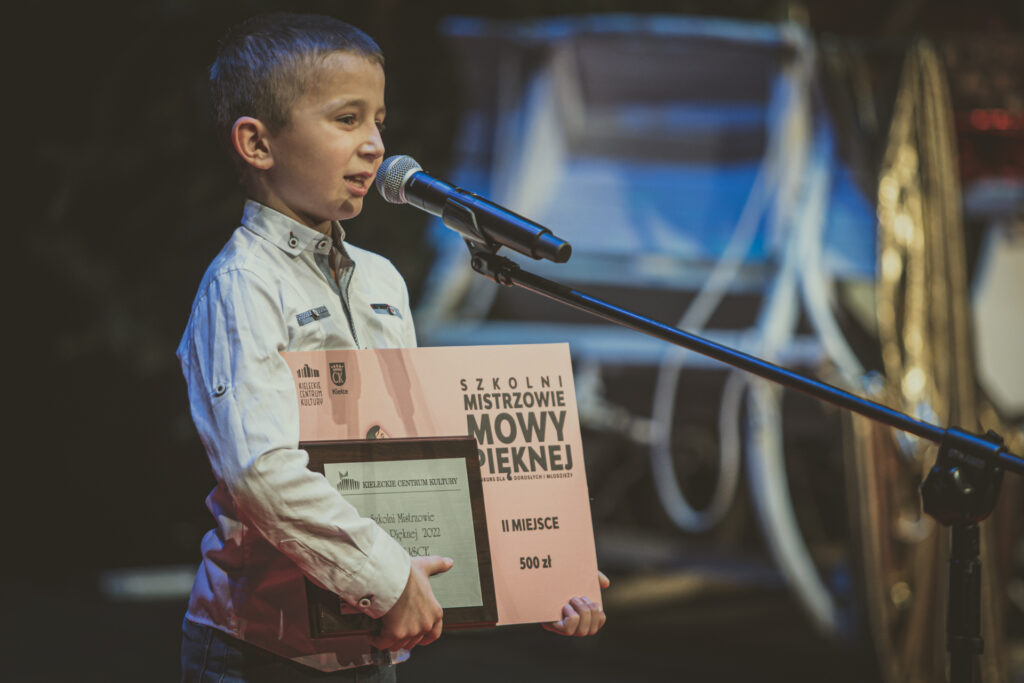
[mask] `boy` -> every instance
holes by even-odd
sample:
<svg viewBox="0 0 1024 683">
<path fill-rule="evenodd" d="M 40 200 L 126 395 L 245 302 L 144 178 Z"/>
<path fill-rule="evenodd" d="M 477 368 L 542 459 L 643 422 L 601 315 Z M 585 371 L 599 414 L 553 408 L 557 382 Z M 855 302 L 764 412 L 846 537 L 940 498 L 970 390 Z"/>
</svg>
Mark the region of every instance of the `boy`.
<svg viewBox="0 0 1024 683">
<path fill-rule="evenodd" d="M 183 629 L 183 679 L 198 680 L 212 673 L 233 680 L 318 680 L 328 672 L 339 672 L 331 680 L 394 680 L 393 662 L 403 660 L 413 646 L 432 643 L 442 632 L 442 611 L 431 590 L 428 576 L 451 568 L 450 558 L 413 557 L 371 520 L 362 518 L 322 476 L 307 469 L 307 454 L 298 448 L 298 415 L 294 383 L 280 351 L 414 346 L 415 338 L 405 283 L 387 259 L 347 244 L 339 221 L 358 215 L 385 152 L 380 132 L 385 117 L 383 56 L 375 43 L 359 30 L 329 17 L 279 14 L 251 18 L 225 35 L 210 74 L 216 119 L 238 164 L 248 197 L 241 224 L 203 277 L 178 354 L 187 383 L 192 416 L 211 461 L 217 485 L 206 501 L 218 524 L 202 541 L 203 561 L 195 581 Z M 310 640 L 303 577 L 309 578 L 382 623 L 377 636 Z M 564 619 L 545 627 L 569 635 L 591 635 L 604 623 L 604 613 L 586 598 L 574 598 L 563 610 Z M 398 315 L 378 315 L 370 306 L 389 303 Z"/>
</svg>

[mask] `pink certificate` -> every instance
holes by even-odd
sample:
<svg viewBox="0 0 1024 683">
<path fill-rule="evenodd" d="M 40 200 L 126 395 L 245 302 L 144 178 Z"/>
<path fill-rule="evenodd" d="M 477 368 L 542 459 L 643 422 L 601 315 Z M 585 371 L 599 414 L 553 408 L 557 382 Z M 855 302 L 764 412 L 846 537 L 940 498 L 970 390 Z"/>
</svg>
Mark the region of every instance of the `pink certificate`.
<svg viewBox="0 0 1024 683">
<path fill-rule="evenodd" d="M 600 603 L 596 556 L 570 356 L 567 343 L 505 346 L 437 347 L 406 349 L 289 352 L 282 354 L 292 369 L 299 402 L 300 438 L 302 442 L 373 438 L 473 436 L 477 440 L 492 561 L 499 625 L 560 620 L 562 607 L 571 597 L 584 595 Z"/>
</svg>

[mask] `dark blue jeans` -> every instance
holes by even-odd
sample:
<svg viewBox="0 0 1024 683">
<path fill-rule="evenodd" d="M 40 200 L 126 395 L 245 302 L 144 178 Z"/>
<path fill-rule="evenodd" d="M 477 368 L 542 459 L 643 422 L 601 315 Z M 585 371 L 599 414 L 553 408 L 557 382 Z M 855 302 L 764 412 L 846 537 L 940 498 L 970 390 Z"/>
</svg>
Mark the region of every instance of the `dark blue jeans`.
<svg viewBox="0 0 1024 683">
<path fill-rule="evenodd" d="M 367 666 L 333 672 L 323 672 L 300 664 L 234 638 L 216 629 L 192 623 L 186 619 L 183 624 L 182 655 L 182 683 L 303 683 L 311 681 L 337 683 L 396 683 L 395 666 Z"/>
</svg>

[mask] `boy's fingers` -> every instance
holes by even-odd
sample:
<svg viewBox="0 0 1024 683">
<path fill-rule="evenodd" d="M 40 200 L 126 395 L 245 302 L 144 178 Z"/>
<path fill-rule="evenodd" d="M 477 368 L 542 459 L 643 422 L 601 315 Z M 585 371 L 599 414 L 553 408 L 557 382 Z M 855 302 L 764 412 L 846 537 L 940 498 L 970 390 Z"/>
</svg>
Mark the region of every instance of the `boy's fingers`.
<svg viewBox="0 0 1024 683">
<path fill-rule="evenodd" d="M 558 622 L 563 624 L 563 626 L 572 621 L 573 623 L 578 622 L 579 615 L 571 601 L 562 607 L 563 619 Z"/>
<path fill-rule="evenodd" d="M 590 634 L 592 615 L 591 607 L 588 600 L 582 597 L 576 597 L 571 600 L 572 605 L 579 616 L 578 624 L 572 635 L 577 635 L 584 636 Z"/>
<path fill-rule="evenodd" d="M 453 565 L 453 559 L 435 555 L 433 556 L 424 556 L 417 559 L 420 566 L 428 575 L 432 575 L 448 571 Z"/>
<path fill-rule="evenodd" d="M 371 636 L 370 641 L 374 648 L 381 650 L 389 650 L 394 649 L 395 640 L 389 637 L 385 637 L 381 635 Z"/>
<path fill-rule="evenodd" d="M 409 638 L 401 641 L 392 649 L 412 650 L 420 642 L 421 638 L 417 637 L 415 638 Z"/>
<path fill-rule="evenodd" d="M 610 581 L 608 577 L 604 573 L 599 570 L 598 573 L 599 585 L 602 590 L 607 589 L 610 585 Z"/>
<path fill-rule="evenodd" d="M 563 635 L 573 635 L 577 630 L 580 616 L 569 602 L 563 608 L 562 612 L 563 616 L 561 620 L 548 624 L 544 624 L 544 627 L 553 632 Z"/>
<path fill-rule="evenodd" d="M 439 619 L 434 625 L 431 631 L 423 637 L 419 644 L 421 646 L 427 645 L 437 640 L 441 636 L 443 628 L 443 620 Z"/>
<path fill-rule="evenodd" d="M 597 613 L 598 618 L 596 627 L 594 631 L 595 633 L 603 627 L 607 620 L 607 615 L 602 608 Z"/>
<path fill-rule="evenodd" d="M 597 604 L 585 597 L 582 599 L 587 603 L 588 609 L 588 613 L 590 614 L 589 631 L 579 635 L 593 635 L 597 633 L 603 625 L 606 619 L 605 612 Z"/>
</svg>

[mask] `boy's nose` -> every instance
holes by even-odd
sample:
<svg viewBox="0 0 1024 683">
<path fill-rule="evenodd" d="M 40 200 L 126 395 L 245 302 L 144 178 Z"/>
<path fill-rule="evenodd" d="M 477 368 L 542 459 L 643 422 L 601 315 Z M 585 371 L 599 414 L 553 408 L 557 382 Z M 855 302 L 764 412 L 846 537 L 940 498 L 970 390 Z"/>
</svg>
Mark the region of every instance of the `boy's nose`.
<svg viewBox="0 0 1024 683">
<path fill-rule="evenodd" d="M 383 157 L 384 153 L 384 145 L 380 131 L 375 124 L 369 136 L 360 148 L 360 152 L 364 155 L 372 158 Z"/>
</svg>

